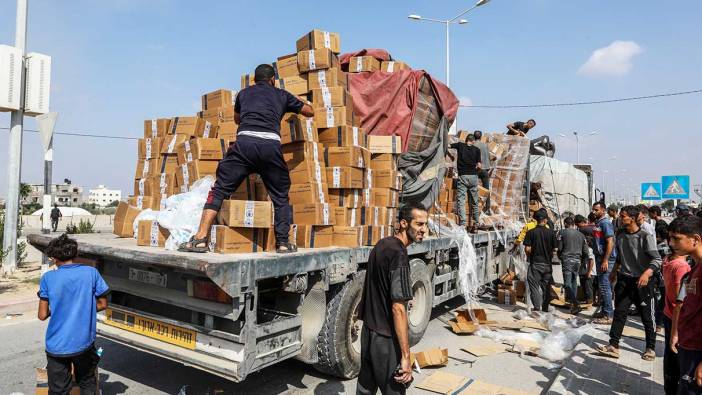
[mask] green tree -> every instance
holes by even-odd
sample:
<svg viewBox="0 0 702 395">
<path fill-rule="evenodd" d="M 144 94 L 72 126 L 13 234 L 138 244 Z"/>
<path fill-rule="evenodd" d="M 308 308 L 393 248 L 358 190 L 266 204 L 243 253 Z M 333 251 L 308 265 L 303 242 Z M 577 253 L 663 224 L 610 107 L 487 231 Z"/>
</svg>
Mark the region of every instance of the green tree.
<svg viewBox="0 0 702 395">
<path fill-rule="evenodd" d="M 6 250 L 2 250 L 2 247 L 4 240 L 5 212 L 4 210 L 0 212 L 0 263 L 4 261 L 10 251 Z M 23 264 L 27 256 L 26 248 L 27 246 L 26 242 L 17 242 L 17 265 L 20 266 Z M 18 239 L 21 235 L 22 227 L 21 221 L 18 221 L 17 228 L 17 235 Z"/>
<path fill-rule="evenodd" d="M 112 202 L 106 207 L 117 207 L 119 204 L 119 200 L 116 200 Z"/>
<path fill-rule="evenodd" d="M 668 211 L 670 211 L 674 210 L 674 200 L 670 199 L 666 200 L 665 200 L 661 206 L 664 209 Z"/>
<path fill-rule="evenodd" d="M 32 191 L 32 186 L 26 183 L 20 183 L 19 195 L 21 200 L 24 199 L 30 195 Z"/>
</svg>

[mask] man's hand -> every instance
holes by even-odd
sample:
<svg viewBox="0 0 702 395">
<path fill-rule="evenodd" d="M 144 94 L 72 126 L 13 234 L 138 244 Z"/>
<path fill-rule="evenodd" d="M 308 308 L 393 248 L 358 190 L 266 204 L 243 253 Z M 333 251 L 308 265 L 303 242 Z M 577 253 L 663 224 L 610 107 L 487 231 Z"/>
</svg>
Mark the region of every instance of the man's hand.
<svg viewBox="0 0 702 395">
<path fill-rule="evenodd" d="M 609 280 L 611 284 L 615 283 L 617 280 L 617 272 L 613 270 L 609 275 Z"/>
<path fill-rule="evenodd" d="M 653 273 L 651 269 L 646 269 L 639 278 L 637 284 L 638 288 L 642 288 L 647 286 L 650 278 L 652 274 Z"/>
<path fill-rule="evenodd" d="M 677 351 L 678 335 L 676 334 L 672 334 L 670 340 L 670 345 L 669 345 L 672 351 L 677 354 L 678 350 Z"/>
<path fill-rule="evenodd" d="M 604 259 L 603 259 L 601 263 L 601 264 L 600 268 L 603 273 L 606 273 L 608 270 L 609 265 L 608 264 L 608 260 Z"/>
<path fill-rule="evenodd" d="M 404 384 L 406 384 L 412 381 L 412 368 L 411 363 L 409 357 L 403 357 L 400 362 L 401 370 L 400 375 L 394 377 L 397 382 Z"/>
<path fill-rule="evenodd" d="M 592 277 L 591 271 L 588 271 L 586 275 L 586 278 L 589 279 Z"/>
<path fill-rule="evenodd" d="M 697 367 L 695 371 L 695 377 L 696 383 L 698 387 L 702 387 L 702 362 L 700 362 Z"/>
</svg>

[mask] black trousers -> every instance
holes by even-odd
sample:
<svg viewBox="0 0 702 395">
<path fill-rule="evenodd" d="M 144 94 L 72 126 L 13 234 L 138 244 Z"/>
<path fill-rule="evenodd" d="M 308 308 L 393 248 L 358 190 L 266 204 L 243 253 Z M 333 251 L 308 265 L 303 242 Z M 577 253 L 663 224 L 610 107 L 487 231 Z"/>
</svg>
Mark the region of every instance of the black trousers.
<svg viewBox="0 0 702 395">
<path fill-rule="evenodd" d="M 55 231 L 56 233 L 58 227 L 59 219 L 53 219 L 52 217 L 51 221 L 51 225 L 54 233 Z"/>
<path fill-rule="evenodd" d="M 679 377 L 679 370 L 678 355 L 671 350 L 670 345 L 670 340 L 672 325 L 671 319 L 664 315 L 662 319 L 663 320 L 665 340 L 665 346 L 663 366 L 664 378 L 664 391 L 666 395 L 676 395 L 677 393 Z"/>
<path fill-rule="evenodd" d="M 593 278 L 586 275 L 579 275 L 580 283 L 581 287 L 582 287 L 586 302 L 591 301 L 589 302 L 593 301 Z"/>
<path fill-rule="evenodd" d="M 228 198 L 250 174 L 255 173 L 260 175 L 274 206 L 276 243 L 280 244 L 288 242 L 290 226 L 292 222 L 292 210 L 289 203 L 288 195 L 291 184 L 288 167 L 284 160 L 280 143 L 276 141 L 248 136 L 238 136 L 236 141 L 231 145 L 224 158 L 219 162 L 216 173 L 216 181 L 209 194 L 204 208 L 219 211 L 224 200 Z"/>
<path fill-rule="evenodd" d="M 702 394 L 702 387 L 697 386 L 695 378 L 695 371 L 697 367 L 702 361 L 702 351 L 688 350 L 678 346 L 678 359 L 680 368 L 679 373 L 678 394 L 683 395 L 698 395 Z"/>
<path fill-rule="evenodd" d="M 627 320 L 629 309 L 632 303 L 639 307 L 641 320 L 644 327 L 646 341 L 646 348 L 655 350 L 656 333 L 655 332 L 655 299 L 653 289 L 653 285 L 650 281 L 647 286 L 642 288 L 637 287 L 638 277 L 630 277 L 619 274 L 614 289 L 614 302 L 615 302 L 612 326 L 610 330 L 610 339 L 609 343 L 614 346 L 618 347 L 622 332 Z"/>
<path fill-rule="evenodd" d="M 481 169 L 479 170 L 478 171 L 478 177 L 480 181 L 483 188 L 490 189 L 490 179 L 489 170 L 487 169 Z M 486 200 L 485 209 L 486 212 L 490 212 L 490 197 L 489 194 Z"/>
<path fill-rule="evenodd" d="M 552 268 L 551 264 L 547 263 L 532 262 L 529 266 L 527 276 L 527 281 L 529 288 L 530 296 L 533 306 L 533 311 L 542 311 L 547 312 L 551 301 L 551 291 L 550 286 L 552 282 Z"/>
<path fill-rule="evenodd" d="M 394 338 L 381 335 L 371 330 L 364 325 L 361 336 L 361 367 L 357 383 L 356 395 L 365 395 L 376 394 L 379 389 L 382 395 L 395 394 L 405 394 L 406 390 L 405 386 L 394 379 L 394 374 L 401 360 L 401 351 L 398 343 Z"/>
<path fill-rule="evenodd" d="M 92 395 L 97 393 L 97 387 L 96 368 L 100 360 L 93 345 L 80 354 L 68 357 L 60 357 L 52 356 L 47 354 L 47 371 L 49 391 L 49 395 L 67 395 L 71 392 L 73 378 L 71 373 L 73 368 L 77 384 L 80 388 L 81 395 Z"/>
</svg>

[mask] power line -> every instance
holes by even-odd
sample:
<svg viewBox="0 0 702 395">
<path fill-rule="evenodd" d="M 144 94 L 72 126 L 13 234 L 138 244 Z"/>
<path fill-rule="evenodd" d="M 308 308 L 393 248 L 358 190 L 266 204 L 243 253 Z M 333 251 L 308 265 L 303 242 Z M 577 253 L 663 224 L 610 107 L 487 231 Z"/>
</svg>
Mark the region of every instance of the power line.
<svg viewBox="0 0 702 395">
<path fill-rule="evenodd" d="M 75 136 L 81 137 L 102 138 L 124 140 L 137 140 L 140 139 L 135 137 L 119 136 L 113 136 L 107 135 L 93 134 L 89 132 L 55 132 L 54 134 L 60 135 Z M 24 129 L 25 132 L 39 133 L 39 130 Z M 11 128 L 5 127 L 0 127 L 0 129 L 4 130 L 8 130 Z"/>
<path fill-rule="evenodd" d="M 525 105 L 459 105 L 459 107 L 470 108 L 491 108 L 496 109 L 519 108 L 559 107 L 600 104 L 641 100 L 665 97 L 678 96 L 691 94 L 702 93 L 702 89 L 698 90 L 695 90 L 651 95 L 604 100 L 592 101 L 586 101 L 562 103 L 539 104 Z"/>
</svg>

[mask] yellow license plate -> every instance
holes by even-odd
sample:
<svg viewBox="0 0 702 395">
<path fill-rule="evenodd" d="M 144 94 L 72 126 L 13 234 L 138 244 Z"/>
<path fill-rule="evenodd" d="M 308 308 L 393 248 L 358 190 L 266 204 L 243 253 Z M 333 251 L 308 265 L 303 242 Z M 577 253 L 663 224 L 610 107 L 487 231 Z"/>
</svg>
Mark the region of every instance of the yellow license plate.
<svg viewBox="0 0 702 395">
<path fill-rule="evenodd" d="M 196 332 L 191 330 L 152 319 L 141 316 L 137 314 L 110 309 L 106 309 L 106 324 L 162 341 L 182 347 L 190 349 L 195 349 L 196 345 Z"/>
</svg>

